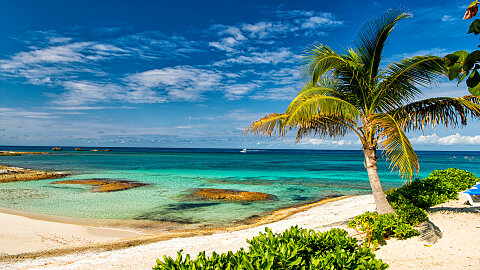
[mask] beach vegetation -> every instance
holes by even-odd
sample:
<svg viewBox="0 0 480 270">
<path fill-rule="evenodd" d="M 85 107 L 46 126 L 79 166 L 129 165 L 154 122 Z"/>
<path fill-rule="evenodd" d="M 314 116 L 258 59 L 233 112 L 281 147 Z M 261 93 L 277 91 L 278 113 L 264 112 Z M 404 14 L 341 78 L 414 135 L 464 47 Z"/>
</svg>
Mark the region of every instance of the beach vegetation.
<svg viewBox="0 0 480 270">
<path fill-rule="evenodd" d="M 386 239 L 392 237 L 400 239 L 404 239 L 419 235 L 419 232 L 413 227 L 427 220 L 428 216 L 426 210 L 429 208 L 448 201 L 452 199 L 458 199 L 458 194 L 462 191 L 474 186 L 479 179 L 472 173 L 462 170 L 454 168 L 450 168 L 445 170 L 434 170 L 427 178 L 417 179 L 406 184 L 399 188 L 386 190 L 387 198 L 395 210 L 397 214 L 379 214 L 376 212 L 367 212 L 356 217 L 348 222 L 348 227 L 355 229 L 360 236 L 364 246 L 374 249 L 380 244 L 384 243 Z"/>
<path fill-rule="evenodd" d="M 338 53 L 325 44 L 314 44 L 306 50 L 303 59 L 303 73 L 306 83 L 284 112 L 270 114 L 252 123 L 245 131 L 253 134 L 284 137 L 288 131 L 296 131 L 296 142 L 309 135 L 336 139 L 344 137 L 348 133 L 356 134 L 361 142 L 364 155 L 364 165 L 367 171 L 378 213 L 382 214 L 395 212 L 387 200 L 377 172 L 377 150 L 382 149 L 385 157 L 391 162 L 391 169 L 398 172 L 405 180 L 411 180 L 419 170 L 418 158 L 405 132 L 443 125 L 447 127 L 465 126 L 469 117 L 480 117 L 480 105 L 478 97 L 472 95 L 460 97 L 443 97 L 420 99 L 422 94 L 421 87 L 427 87 L 439 82 L 447 73 L 443 58 L 429 55 L 407 58 L 395 63 L 387 64 L 382 62 L 382 51 L 390 34 L 398 22 L 412 16 L 401 9 L 394 9 L 388 11 L 383 15 L 364 24 L 359 32 L 354 48 Z"/>
<path fill-rule="evenodd" d="M 392 237 L 400 239 L 406 239 L 420 234 L 412 225 L 407 222 L 400 216 L 396 215 L 393 213 L 383 214 L 379 214 L 376 212 L 371 212 L 367 211 L 366 213 L 357 216 L 353 219 L 349 221 L 347 226 L 354 229 L 361 238 L 363 246 L 375 250 L 380 244 L 385 243 L 385 239 L 388 239 Z"/>
<path fill-rule="evenodd" d="M 214 252 L 208 258 L 203 251 L 193 260 L 189 254 L 184 256 L 180 250 L 175 258 L 164 256 L 163 261 L 157 259 L 157 264 L 153 269 L 161 270 L 168 269 L 242 269 L 256 269 L 260 270 L 277 269 L 361 269 L 381 270 L 387 269 L 389 265 L 376 258 L 372 250 L 358 245 L 356 238 L 350 237 L 346 231 L 339 229 L 332 229 L 326 232 L 317 232 L 293 226 L 282 233 L 274 233 L 268 228 L 257 236 L 248 241 L 248 250 L 242 249 L 234 253 L 230 251 L 226 253 L 218 254 Z"/>
<path fill-rule="evenodd" d="M 401 207 L 405 205 L 410 205 L 425 210 L 436 205 L 447 202 L 452 199 L 458 199 L 458 193 L 467 189 L 475 185 L 479 180 L 474 174 L 467 171 L 454 168 L 450 168 L 445 170 L 434 170 L 427 178 L 417 179 L 406 184 L 399 188 L 393 189 L 386 191 L 387 199 L 391 202 L 394 207 Z"/>
</svg>

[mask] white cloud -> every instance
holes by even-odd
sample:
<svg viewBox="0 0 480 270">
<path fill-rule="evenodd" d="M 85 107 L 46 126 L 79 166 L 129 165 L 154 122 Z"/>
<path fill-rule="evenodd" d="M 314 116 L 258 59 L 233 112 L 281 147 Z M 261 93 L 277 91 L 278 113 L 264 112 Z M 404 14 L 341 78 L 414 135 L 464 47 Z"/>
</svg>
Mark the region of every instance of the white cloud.
<svg viewBox="0 0 480 270">
<path fill-rule="evenodd" d="M 109 41 L 118 47 L 127 48 L 130 50 L 133 57 L 145 60 L 166 59 L 171 59 L 186 58 L 192 53 L 202 51 L 201 46 L 208 45 L 204 42 L 187 40 L 185 37 L 178 35 L 169 35 L 156 31 L 147 31 L 145 32 L 137 33 L 120 37 Z"/>
<path fill-rule="evenodd" d="M 336 26 L 343 25 L 343 22 L 334 20 L 332 15 L 328 13 L 324 13 L 323 16 L 315 16 L 307 18 L 305 20 L 301 25 L 302 30 L 303 29 L 314 29 L 321 28 L 329 26 Z"/>
<path fill-rule="evenodd" d="M 336 20 L 335 16 L 331 13 L 327 12 L 323 12 L 303 10 L 299 10 L 281 11 L 281 10 L 276 12 L 276 16 L 280 18 L 287 18 L 290 23 L 290 31 L 294 32 L 303 31 L 304 34 L 309 35 L 323 35 L 327 34 L 323 31 L 319 31 L 322 29 L 334 28 L 335 27 L 341 26 L 345 23 L 342 21 Z"/>
<path fill-rule="evenodd" d="M 236 64 L 243 64 L 247 65 L 252 64 L 271 64 L 275 65 L 281 63 L 293 63 L 298 57 L 292 53 L 288 48 L 280 48 L 276 51 L 254 52 L 250 53 L 247 55 L 242 55 L 232 58 L 224 60 L 219 61 L 213 64 L 216 66 L 222 66 Z"/>
<path fill-rule="evenodd" d="M 280 22 L 275 22 L 262 21 L 252 24 L 243 23 L 241 26 L 242 30 L 247 33 L 248 37 L 261 39 L 272 38 L 294 30 L 291 25 L 284 24 Z"/>
<path fill-rule="evenodd" d="M 241 46 L 243 42 L 247 40 L 247 39 L 239 28 L 235 26 L 218 25 L 214 25 L 209 28 L 210 32 L 211 30 L 216 36 L 220 37 L 218 41 L 213 41 L 208 43 L 209 46 L 216 48 L 223 51 L 230 52 L 234 52 L 238 49 L 237 47 Z"/>
<path fill-rule="evenodd" d="M 63 106 L 61 107 L 51 107 L 49 108 L 53 110 L 66 111 L 86 110 L 95 110 L 114 109 L 132 109 L 136 107 L 124 106 L 116 106 L 118 107 L 110 106 Z M 65 113 L 67 112 L 62 112 Z"/>
<path fill-rule="evenodd" d="M 165 101 L 170 100 L 178 100 L 195 101 L 201 99 L 204 92 L 217 90 L 221 85 L 222 75 L 212 70 L 195 68 L 190 66 L 177 66 L 160 69 L 156 69 L 130 75 L 126 79 L 127 83 L 134 92 L 137 91 L 141 94 L 148 92 L 154 91 L 164 95 Z"/>
<path fill-rule="evenodd" d="M 52 113 L 46 112 L 30 111 L 18 108 L 17 108 L 0 107 L 0 115 L 4 120 L 7 118 L 13 118 L 17 117 L 17 123 L 19 120 L 18 118 L 45 119 L 59 118 L 60 117 Z"/>
<path fill-rule="evenodd" d="M 7 71 L 11 71 L 19 68 L 37 64 L 66 64 L 74 62 L 86 62 L 89 60 L 98 60 L 113 56 L 120 56 L 128 53 L 128 51 L 117 47 L 113 45 L 97 43 L 95 42 L 74 42 L 68 44 L 48 47 L 24 52 L 20 52 L 14 55 L 7 60 L 0 60 L 0 69 Z"/>
<path fill-rule="evenodd" d="M 312 138 L 314 139 L 308 139 L 307 141 L 303 141 L 301 142 L 302 144 L 321 145 L 337 145 L 341 146 L 348 145 L 361 145 L 361 142 L 358 140 L 332 140 L 318 139 Z"/>
<path fill-rule="evenodd" d="M 113 26 L 109 27 L 98 27 L 94 29 L 93 28 L 93 32 L 104 35 L 105 34 L 112 34 L 117 33 L 123 30 L 125 28 L 118 26 Z"/>
<path fill-rule="evenodd" d="M 300 88 L 293 86 L 285 86 L 283 87 L 278 87 L 268 88 L 261 91 L 255 93 L 254 95 L 250 96 L 251 99 L 262 100 L 286 101 L 290 101 L 293 100 L 298 93 Z"/>
<path fill-rule="evenodd" d="M 218 42 L 209 42 L 209 46 L 228 52 L 232 52 L 236 51 L 236 48 L 235 47 L 241 44 L 241 43 L 234 38 L 232 37 L 225 37 L 227 38 L 223 38 Z"/>
<path fill-rule="evenodd" d="M 410 139 L 411 142 L 417 144 L 422 144 L 445 145 L 480 145 L 480 135 L 472 136 L 466 136 L 456 133 L 457 134 L 441 137 L 435 134 L 429 135 L 423 135 Z"/>
<path fill-rule="evenodd" d="M 240 29 L 236 27 L 227 27 L 227 28 L 220 32 L 219 34 L 222 35 L 228 34 L 233 36 L 236 39 L 234 40 L 239 40 L 239 41 L 248 39 L 242 34 L 242 33 Z"/>
<path fill-rule="evenodd" d="M 236 100 L 241 98 L 247 94 L 253 91 L 254 91 L 254 89 L 258 88 L 258 85 L 253 83 L 247 83 L 245 84 L 240 84 L 226 85 L 225 88 L 225 97 L 230 100 Z"/>
<path fill-rule="evenodd" d="M 291 34 L 295 36 L 302 35 L 326 35 L 325 30 L 343 25 L 343 21 L 338 21 L 332 13 L 300 10 L 295 10 L 291 11 L 277 11 L 261 21 L 250 23 L 245 22 L 234 25 L 212 25 L 209 30 L 214 32 L 220 39 L 216 41 L 208 42 L 210 46 L 229 53 L 242 52 L 242 47 L 249 51 L 257 45 L 268 43 L 273 44 L 275 39 Z"/>
<path fill-rule="evenodd" d="M 442 15 L 441 21 L 444 22 L 451 22 L 456 20 L 456 18 L 448 15 L 444 15 L 443 17 Z"/>
<path fill-rule="evenodd" d="M 35 85 L 58 85 L 70 80 L 75 79 L 81 74 L 86 73 L 96 76 L 105 76 L 105 73 L 97 69 L 94 64 L 98 61 L 129 55 L 129 51 L 110 44 L 106 44 L 98 42 L 71 42 L 71 43 L 59 45 L 49 45 L 43 48 L 38 48 L 17 53 L 6 59 L 0 60 L 0 72 L 3 77 L 25 78 L 26 82 Z M 62 42 L 69 42 L 68 38 L 61 38 Z"/>
<path fill-rule="evenodd" d="M 67 91 L 55 97 L 52 103 L 56 105 L 71 107 L 69 106 L 79 106 L 92 103 L 99 102 L 107 102 L 122 99 L 122 88 L 115 84 L 103 83 L 99 82 L 83 81 L 65 81 L 61 83 Z"/>
<path fill-rule="evenodd" d="M 191 116 L 187 119 L 190 120 L 195 121 L 202 120 L 200 121 L 206 120 L 210 122 L 216 122 L 223 121 L 248 123 L 257 120 L 266 115 L 270 113 L 266 112 L 249 112 L 245 110 L 237 109 L 238 110 L 233 110 L 226 112 L 228 113 L 218 115 L 218 114 L 211 116 L 200 116 L 202 117 L 195 116 Z"/>
<path fill-rule="evenodd" d="M 49 40 L 49 42 L 53 44 L 60 43 L 67 43 L 73 40 L 72 38 L 68 37 L 51 37 Z"/>
<path fill-rule="evenodd" d="M 263 84 L 262 90 L 256 92 L 249 98 L 260 100 L 290 101 L 297 95 L 303 84 L 302 80 L 300 80 L 299 74 L 299 70 L 296 68 L 291 68 L 287 67 L 287 68 L 274 69 L 267 72 L 259 72 L 255 74 L 260 77 L 259 81 Z"/>
</svg>

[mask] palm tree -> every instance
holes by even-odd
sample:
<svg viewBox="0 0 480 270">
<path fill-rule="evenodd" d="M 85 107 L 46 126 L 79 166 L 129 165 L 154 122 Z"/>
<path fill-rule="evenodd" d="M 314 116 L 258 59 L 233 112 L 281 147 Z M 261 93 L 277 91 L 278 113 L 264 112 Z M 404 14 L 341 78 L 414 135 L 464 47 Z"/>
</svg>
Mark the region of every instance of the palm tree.
<svg viewBox="0 0 480 270">
<path fill-rule="evenodd" d="M 393 63 L 381 69 L 382 50 L 389 35 L 398 21 L 411 16 L 400 9 L 386 11 L 384 15 L 363 25 L 355 42 L 356 48 L 337 53 L 327 46 L 320 44 L 314 45 L 307 49 L 304 58 L 303 72 L 308 81 L 287 108 L 286 112 L 281 114 L 276 113 L 270 114 L 253 123 L 244 131 L 256 134 L 283 137 L 289 131 L 295 130 L 297 142 L 308 134 L 331 138 L 340 138 L 350 132 L 359 136 L 364 154 L 364 165 L 367 171 L 377 210 L 381 214 L 395 212 L 386 199 L 377 171 L 377 149 L 382 148 L 386 157 L 390 160 L 392 171 L 397 169 L 404 179 L 411 179 L 419 169 L 418 158 L 404 132 L 424 129 L 424 127 L 434 127 L 439 124 L 449 127 L 463 126 L 467 124 L 467 117 L 480 117 L 480 107 L 478 97 L 472 96 L 454 97 L 441 97 L 418 100 L 421 93 L 420 87 L 428 86 L 438 81 L 445 72 L 442 58 L 434 56 L 416 56 Z"/>
</svg>

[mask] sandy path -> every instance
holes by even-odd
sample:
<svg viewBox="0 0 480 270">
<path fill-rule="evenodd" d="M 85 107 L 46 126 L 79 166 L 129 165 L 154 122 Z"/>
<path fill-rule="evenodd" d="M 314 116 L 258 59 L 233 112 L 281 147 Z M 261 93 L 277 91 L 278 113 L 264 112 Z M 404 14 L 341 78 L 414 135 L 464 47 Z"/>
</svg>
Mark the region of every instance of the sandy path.
<svg viewBox="0 0 480 270">
<path fill-rule="evenodd" d="M 128 269 L 151 269 L 155 264 L 156 258 L 166 255 L 175 256 L 178 250 L 183 249 L 185 253 L 189 253 L 195 255 L 204 250 L 208 252 L 214 251 L 219 252 L 233 251 L 248 245 L 245 240 L 255 236 L 267 226 L 276 232 L 281 232 L 296 224 L 302 227 L 322 231 L 327 230 L 333 226 L 343 228 L 349 219 L 368 210 L 372 212 L 375 208 L 372 195 L 365 195 L 345 199 L 321 205 L 293 215 L 284 220 L 261 226 L 239 231 L 218 233 L 211 235 L 186 238 L 179 238 L 112 251 L 77 253 L 55 257 L 34 259 L 11 263 L 0 263 L 0 269 Z"/>
</svg>

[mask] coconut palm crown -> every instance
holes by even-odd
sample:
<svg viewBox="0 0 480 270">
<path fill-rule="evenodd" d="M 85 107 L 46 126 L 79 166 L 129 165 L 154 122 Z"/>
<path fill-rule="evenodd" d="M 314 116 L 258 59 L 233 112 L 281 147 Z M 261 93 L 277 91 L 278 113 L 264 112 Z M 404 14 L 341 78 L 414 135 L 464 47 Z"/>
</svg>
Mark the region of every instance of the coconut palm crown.
<svg viewBox="0 0 480 270">
<path fill-rule="evenodd" d="M 309 47 L 303 57 L 303 73 L 307 81 L 283 114 L 276 113 L 270 114 L 251 124 L 245 131 L 256 134 L 283 137 L 289 131 L 297 131 L 296 141 L 308 135 L 316 135 L 329 138 L 340 138 L 350 132 L 359 136 L 365 157 L 364 164 L 368 174 L 378 213 L 390 213 L 394 211 L 386 199 L 377 172 L 377 149 L 383 149 L 385 155 L 391 162 L 391 169 L 398 171 L 406 180 L 411 179 L 419 169 L 418 158 L 404 132 L 418 130 L 439 125 L 450 127 L 465 126 L 468 118 L 480 117 L 480 107 L 478 97 L 473 96 L 455 97 L 441 97 L 419 100 L 421 93 L 420 87 L 429 86 L 439 81 L 446 72 L 442 58 L 434 56 L 416 56 L 393 63 L 381 69 L 382 50 L 389 35 L 398 21 L 411 16 L 402 10 L 397 9 L 387 11 L 384 15 L 368 22 L 362 26 L 355 44 L 356 48 L 337 53 L 326 45 L 318 44 Z"/>
</svg>

